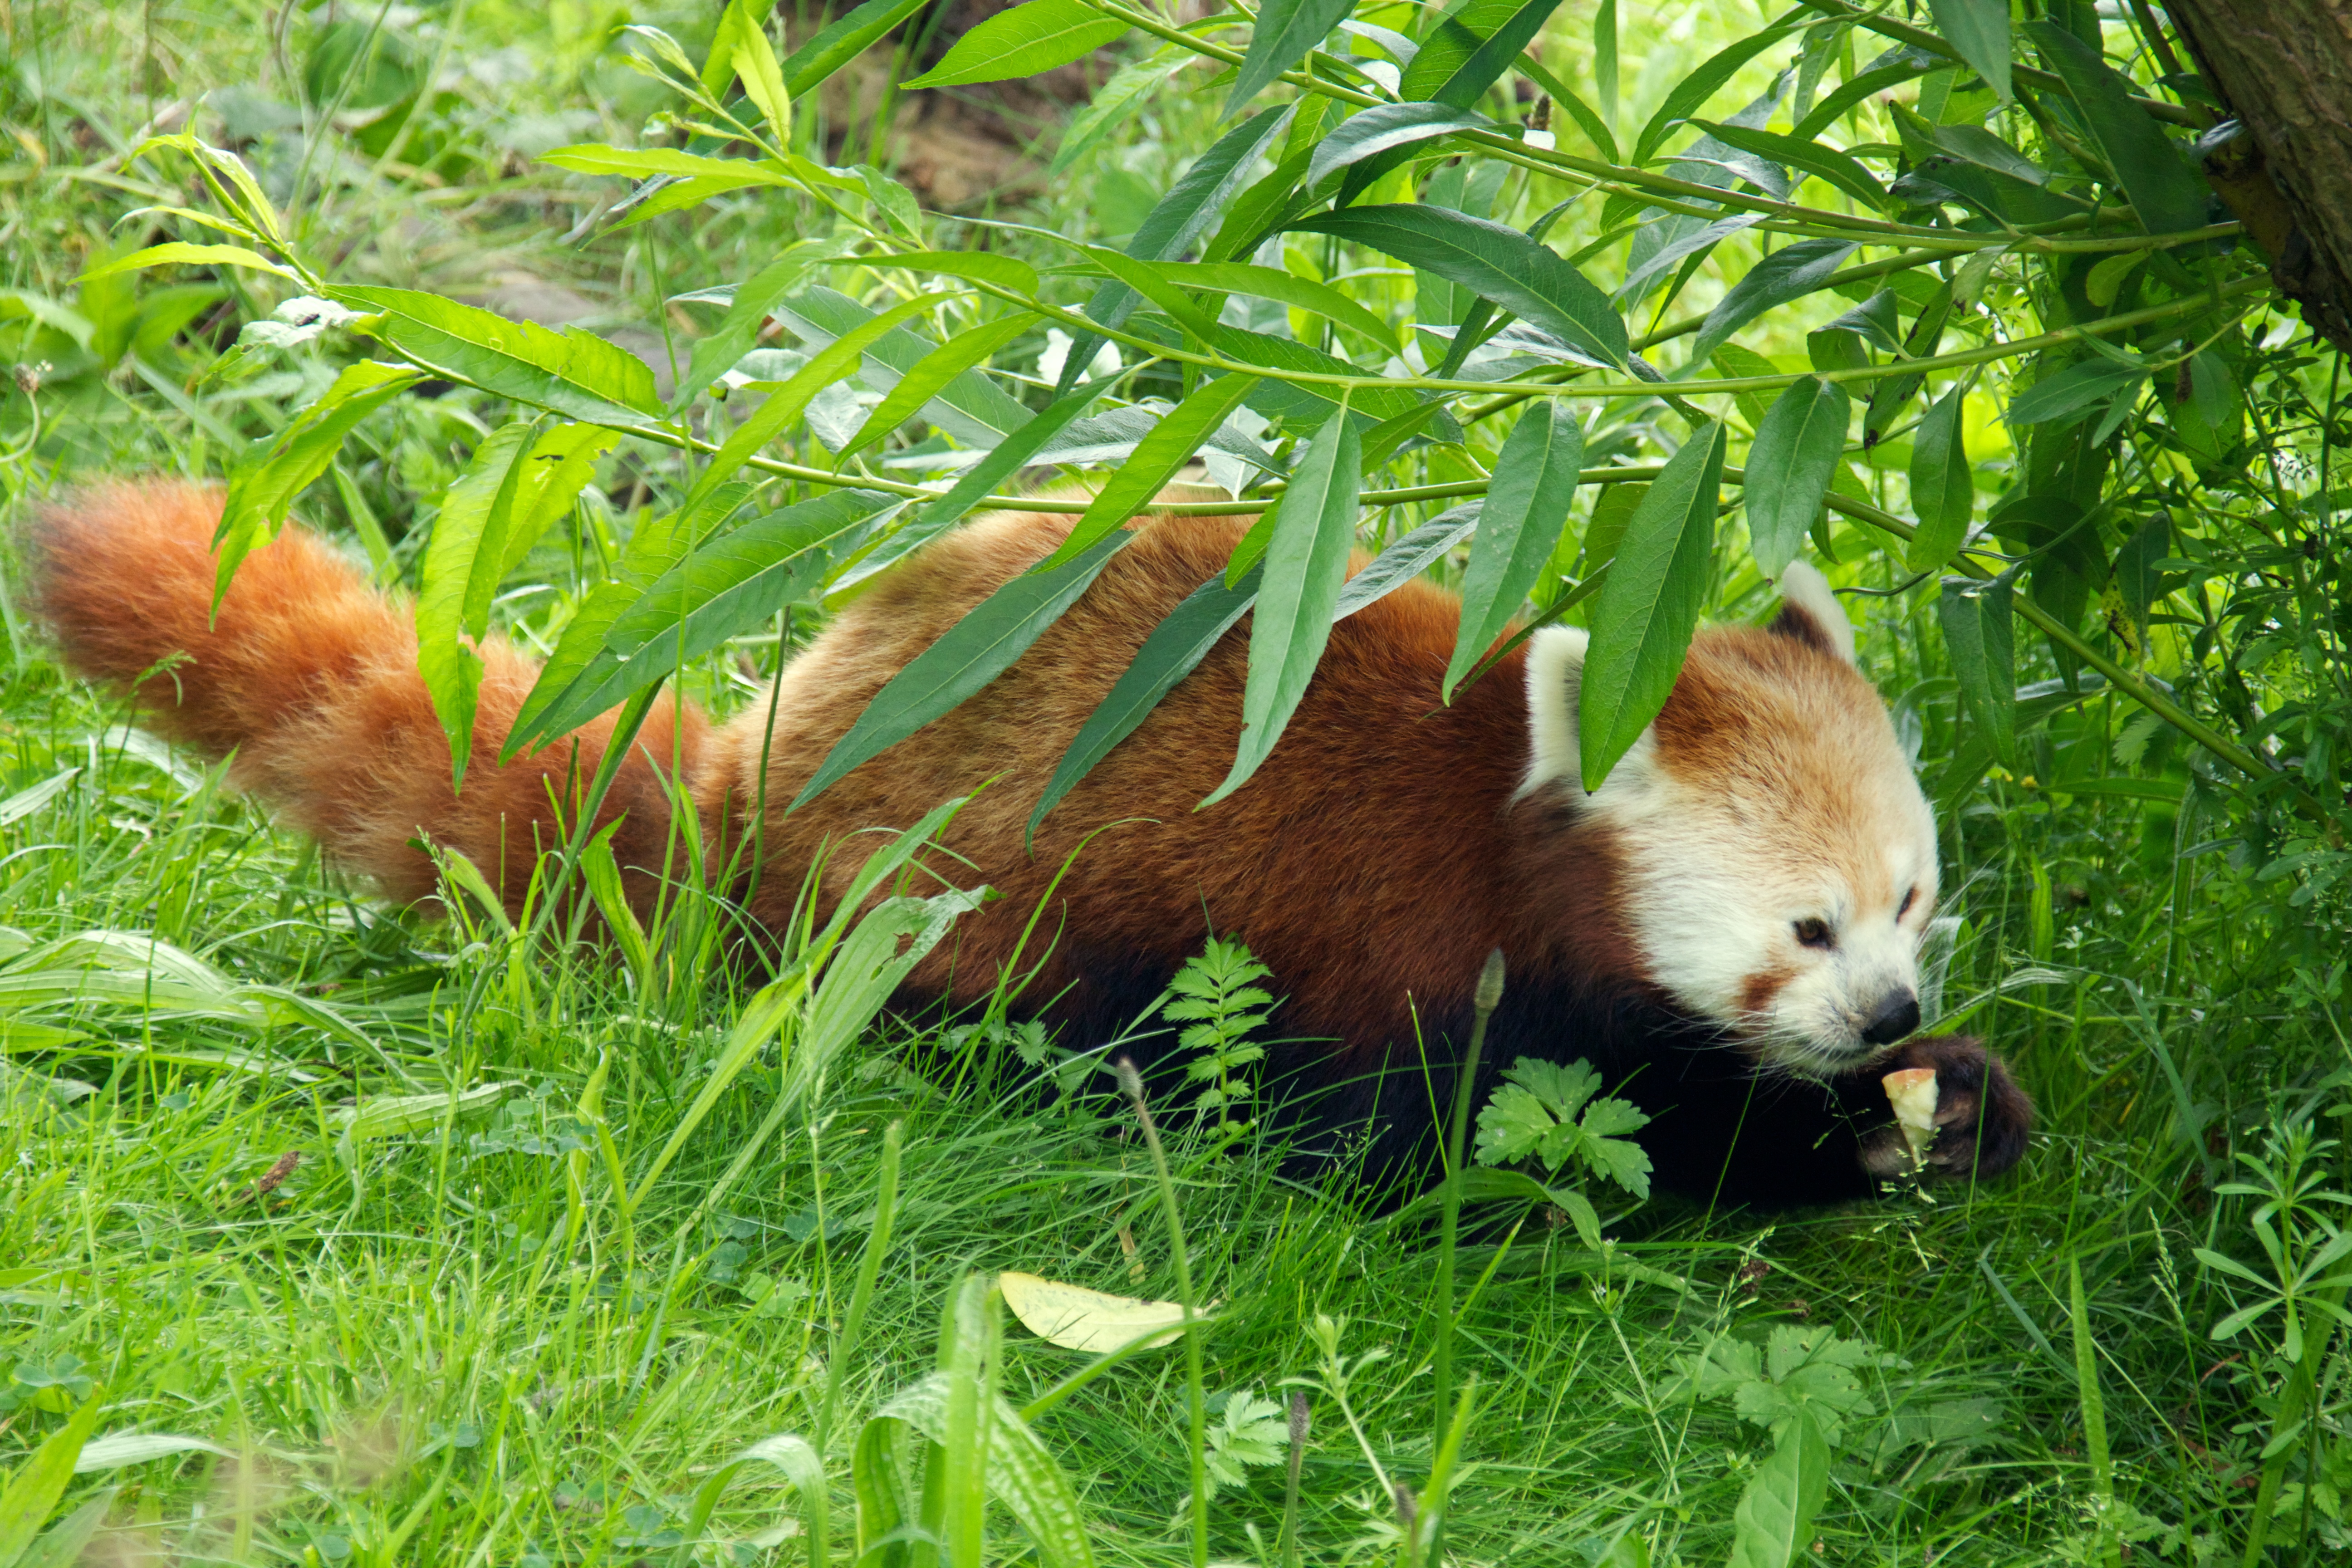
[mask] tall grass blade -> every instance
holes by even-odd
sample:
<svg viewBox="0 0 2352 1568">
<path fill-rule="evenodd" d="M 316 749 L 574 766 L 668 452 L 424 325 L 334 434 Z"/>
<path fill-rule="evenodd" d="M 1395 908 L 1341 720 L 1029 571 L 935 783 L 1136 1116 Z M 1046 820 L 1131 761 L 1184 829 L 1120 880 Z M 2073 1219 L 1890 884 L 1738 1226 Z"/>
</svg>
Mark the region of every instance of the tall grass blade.
<svg viewBox="0 0 2352 1568">
<path fill-rule="evenodd" d="M 819 1448 L 825 1447 L 838 1406 L 843 1382 L 858 1344 L 884 1258 L 887 1253 L 898 1197 L 903 1142 L 904 1121 L 892 1121 L 885 1130 L 878 1172 L 875 1214 L 859 1262 L 858 1269 L 832 1354 L 828 1358 L 825 1390 L 817 1425 Z"/>
</svg>

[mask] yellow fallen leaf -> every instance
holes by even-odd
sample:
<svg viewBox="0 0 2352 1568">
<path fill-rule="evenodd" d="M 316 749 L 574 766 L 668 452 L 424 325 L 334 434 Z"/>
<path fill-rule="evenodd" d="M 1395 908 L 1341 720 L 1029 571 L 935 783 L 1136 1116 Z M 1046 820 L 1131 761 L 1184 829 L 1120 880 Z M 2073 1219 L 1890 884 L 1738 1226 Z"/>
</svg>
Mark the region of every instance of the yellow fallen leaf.
<svg viewBox="0 0 2352 1568">
<path fill-rule="evenodd" d="M 997 1278 L 1003 1299 L 1029 1331 L 1056 1345 L 1095 1353 L 1115 1351 L 1156 1329 L 1166 1331 L 1149 1341 L 1152 1348 L 1171 1342 L 1181 1332 L 1184 1313 L 1181 1303 L 1122 1297 L 1018 1272 L 1004 1272 Z"/>
<path fill-rule="evenodd" d="M 1900 1069 L 1885 1075 L 1881 1080 L 1915 1163 L 1923 1164 L 1937 1131 L 1935 1117 L 1938 1101 L 1938 1088 L 1934 1068 Z"/>
</svg>

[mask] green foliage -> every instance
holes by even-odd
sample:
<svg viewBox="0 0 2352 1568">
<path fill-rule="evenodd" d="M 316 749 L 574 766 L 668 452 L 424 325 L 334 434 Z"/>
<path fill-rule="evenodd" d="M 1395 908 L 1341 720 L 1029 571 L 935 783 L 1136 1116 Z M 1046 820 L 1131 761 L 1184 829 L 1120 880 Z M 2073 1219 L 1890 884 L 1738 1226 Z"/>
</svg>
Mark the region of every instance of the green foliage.
<svg viewBox="0 0 2352 1568">
<path fill-rule="evenodd" d="M 1206 1467 L 1213 1489 L 1245 1486 L 1249 1468 L 1266 1467 L 1285 1462 L 1288 1450 L 1286 1426 L 1283 1407 L 1251 1392 L 1236 1391 L 1224 1395 L 1215 1424 L 1209 1428 Z"/>
<path fill-rule="evenodd" d="M 2009 1055 L 2048 1130 L 2014 1184 L 1780 1225 L 1653 1204 L 1600 1231 L 1580 1191 L 1483 1167 L 1502 1221 L 1464 1238 L 1459 1373 L 1479 1394 L 1431 1430 L 1429 1258 L 1418 1230 L 1289 1180 L 1264 1118 L 1181 1183 L 1219 1386 L 1312 1394 L 1291 1545 L 1305 1562 L 1430 1557 L 1549 1561 L 1874 1560 L 2325 1562 L 2352 1552 L 2342 1387 L 2345 1152 L 2324 1136 L 2345 1053 L 2347 623 L 2339 374 L 2206 193 L 2191 147 L 2209 109 L 2154 5 L 1814 6 L 1786 18 L 1642 5 L 1269 6 L 1178 25 L 1085 0 L 1098 97 L 973 202 L 927 180 L 904 87 L 942 55 L 908 0 L 816 15 L 661 4 L 608 21 L 477 0 L 465 6 L 293 9 L 272 28 L 169 7 L 17 7 L 0 310 L 0 502 L 13 522 L 61 486 L 124 468 L 229 480 L 232 559 L 293 514 L 357 544 L 384 587 L 433 590 L 422 658 L 455 664 L 486 633 L 554 652 L 529 719 L 557 733 L 666 682 L 726 712 L 753 702 L 839 597 L 1048 467 L 1096 491 L 1195 395 L 1240 401 L 1160 440 L 1151 467 L 1231 497 L 1177 504 L 1279 521 L 1301 475 L 1324 503 L 1286 595 L 1326 622 L 1416 576 L 1460 588 L 1475 558 L 1507 563 L 1479 616 L 1584 623 L 1597 665 L 1649 691 L 1679 650 L 1666 601 L 1738 620 L 1801 552 L 1832 576 L 1939 811 L 1956 916 L 1943 1011 Z M 101 1411 L 16 1564 L 68 1560 L 109 1521 L 189 1558 L 541 1563 L 852 1553 L 851 1513 L 970 1532 L 1007 1402 L 1085 1384 L 1025 1417 L 1107 1563 L 1169 1561 L 1187 1391 L 1152 1352 L 1098 1370 L 961 1310 L 949 1385 L 885 1414 L 941 1368 L 942 1295 L 968 1260 L 1170 1295 L 1164 1238 L 1136 1221 L 1138 1152 L 1089 1097 L 989 1099 L 986 1060 L 1056 1061 L 1034 1025 L 947 1036 L 866 1024 L 892 961 L 949 913 L 893 901 L 823 1004 L 761 994 L 722 959 L 732 886 L 691 851 L 618 963 L 525 948 L 450 866 L 447 926 L 375 907 L 196 770 L 61 681 L 14 601 L 0 597 L 0 1354 L 9 1487 L 86 1407 Z M 1272 526 L 1144 647 L 1055 780 L 1066 791 L 1256 602 Z M 533 510 L 468 512 L 509 426 L 580 439 Z M 1509 506 L 1505 447 L 1540 407 L 1586 468 L 1568 506 Z M 1759 1448 L 1736 1389 L 1820 1414 L 1836 1373 L 1864 1391 L 1833 1440 Z M 1207 1528 L 1221 1561 L 1277 1541 L 1270 1489 L 1223 1479 Z M 1676 1383 L 1694 1316 L 1759 1358 L 1717 1396 Z M 1777 1373 L 1779 1330 L 1903 1358 Z M 1715 428 L 1725 486 L 1643 506 Z M 1590 1131 L 1591 1100 L 1513 1123 L 1528 1152 Z M 1206 1456 L 1266 1452 L 1261 1406 L 1208 1429 Z M 1316 616 L 1252 661 L 1303 689 Z M 982 1523 L 990 1559 L 1045 1549 L 1002 1501 Z M 1380 555 L 1326 604 L 1307 591 L 1350 544 Z M 1643 708 L 1590 701 L 1596 736 L 1638 736 Z M 527 327 L 514 273 L 576 301 Z M 1218 121 L 1263 40 L 1282 63 Z M 1650 584 L 1647 615 L 1603 594 L 1622 565 Z"/>
<path fill-rule="evenodd" d="M 1272 974 L 1242 942 L 1212 937 L 1203 952 L 1188 960 L 1169 985 L 1173 997 L 1160 1008 L 1164 1019 L 1187 1026 L 1179 1033 L 1178 1047 L 1194 1055 L 1186 1064 L 1186 1082 L 1202 1086 L 1191 1102 L 1196 1111 L 1215 1116 L 1215 1131 L 1220 1139 L 1235 1139 L 1248 1131 L 1247 1110 L 1254 1092 L 1245 1069 L 1265 1058 L 1264 1047 L 1247 1037 L 1264 1025 L 1275 998 L 1255 984 Z"/>
<path fill-rule="evenodd" d="M 1553 1179 L 1566 1173 L 1600 1177 L 1645 1200 L 1649 1195 L 1650 1161 L 1640 1146 L 1623 1136 L 1647 1124 L 1650 1119 L 1624 1100 L 1599 1095 L 1600 1075 L 1585 1061 L 1565 1065 L 1523 1058 L 1504 1073 L 1505 1081 L 1478 1116 L 1475 1152 L 1479 1163 L 1494 1167 L 1537 1160 Z"/>
</svg>

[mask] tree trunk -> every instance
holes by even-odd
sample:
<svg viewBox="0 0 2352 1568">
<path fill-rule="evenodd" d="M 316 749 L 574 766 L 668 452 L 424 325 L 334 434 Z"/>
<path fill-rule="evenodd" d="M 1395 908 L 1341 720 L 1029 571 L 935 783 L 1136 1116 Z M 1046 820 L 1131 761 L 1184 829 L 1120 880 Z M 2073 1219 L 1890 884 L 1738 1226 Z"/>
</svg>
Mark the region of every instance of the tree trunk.
<svg viewBox="0 0 2352 1568">
<path fill-rule="evenodd" d="M 2166 8 L 2208 81 L 2217 89 L 2243 132 L 2233 136 L 2226 127 L 2206 139 L 2208 178 L 2273 262 L 2273 277 L 2282 291 L 2303 306 L 2305 321 L 2341 348 L 2352 349 L 2352 0 L 2168 0 Z"/>
</svg>

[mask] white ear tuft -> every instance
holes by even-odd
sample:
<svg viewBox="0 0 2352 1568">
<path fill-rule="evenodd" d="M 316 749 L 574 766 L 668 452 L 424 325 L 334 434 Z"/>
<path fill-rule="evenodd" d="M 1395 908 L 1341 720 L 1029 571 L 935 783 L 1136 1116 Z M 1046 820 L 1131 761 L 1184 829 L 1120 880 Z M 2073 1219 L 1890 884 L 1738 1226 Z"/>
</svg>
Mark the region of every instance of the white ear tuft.
<svg viewBox="0 0 2352 1568">
<path fill-rule="evenodd" d="M 1647 729 L 1612 771 L 1601 791 L 1588 797 L 1582 787 L 1579 698 L 1582 668 L 1589 645 L 1589 633 L 1575 627 L 1553 626 L 1538 629 L 1527 644 L 1526 673 L 1530 752 L 1528 772 L 1517 794 L 1523 797 L 1558 781 L 1573 790 L 1578 799 L 1615 799 L 1645 780 L 1654 749 L 1654 734 Z"/>
<path fill-rule="evenodd" d="M 1784 568 L 1780 583 L 1784 606 L 1771 629 L 1811 643 L 1853 665 L 1855 661 L 1854 628 L 1822 574 L 1808 562 L 1792 561 Z"/>
<path fill-rule="evenodd" d="M 1589 644 L 1589 633 L 1577 627 L 1551 626 L 1538 630 L 1528 642 L 1526 661 L 1527 697 L 1531 746 L 1528 770 L 1519 794 L 1530 794 L 1556 779 L 1575 782 L 1580 778 L 1578 700 L 1582 665 Z"/>
</svg>

